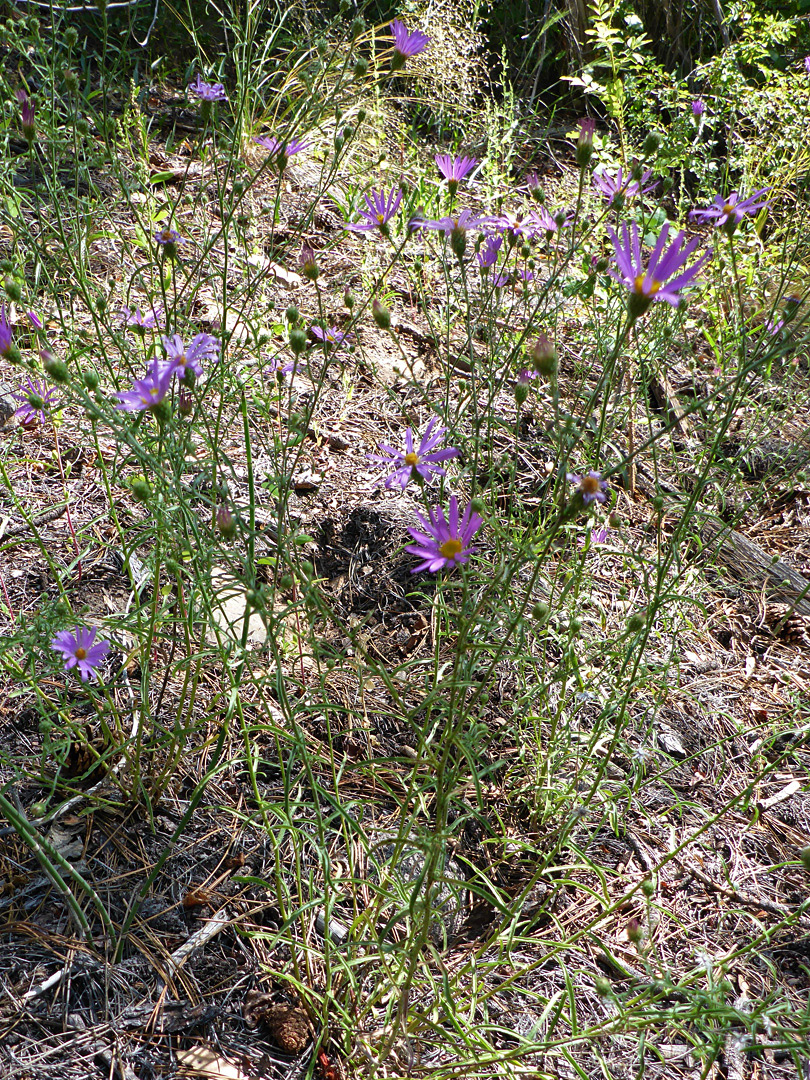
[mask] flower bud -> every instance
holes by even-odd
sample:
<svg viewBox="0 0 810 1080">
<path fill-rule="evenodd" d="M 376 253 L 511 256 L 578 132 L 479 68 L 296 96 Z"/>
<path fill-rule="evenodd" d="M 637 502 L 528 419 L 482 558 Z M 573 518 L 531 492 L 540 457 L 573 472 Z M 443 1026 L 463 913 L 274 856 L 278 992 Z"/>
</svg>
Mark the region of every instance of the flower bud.
<svg viewBox="0 0 810 1080">
<path fill-rule="evenodd" d="M 355 132 L 355 128 L 351 125 L 346 125 L 343 130 L 343 136 L 344 140 L 349 141 L 354 137 Z"/>
<path fill-rule="evenodd" d="M 355 303 L 355 299 L 352 293 L 348 289 L 344 294 L 344 305 L 351 311 Z"/>
<path fill-rule="evenodd" d="M 545 334 L 541 334 L 538 338 L 532 351 L 532 368 L 537 372 L 548 377 L 553 377 L 558 369 L 558 360 L 557 351 L 554 345 Z"/>
<path fill-rule="evenodd" d="M 578 141 L 576 149 L 576 162 L 580 170 L 585 170 L 588 166 L 591 160 L 593 153 L 593 143 L 595 128 L 595 121 L 590 118 L 585 118 L 580 123 L 580 129 Z"/>
<path fill-rule="evenodd" d="M 354 40 L 362 34 L 365 29 L 365 22 L 363 18 L 358 16 L 351 22 L 350 33 L 351 39 Z"/>
<path fill-rule="evenodd" d="M 7 277 L 4 282 L 4 289 L 8 298 L 14 302 L 20 302 L 22 291 L 20 283 L 14 277 Z"/>
<path fill-rule="evenodd" d="M 307 337 L 306 333 L 303 329 L 296 327 L 292 327 L 289 333 L 289 344 L 292 351 L 297 358 L 306 348 L 307 344 Z"/>
<path fill-rule="evenodd" d="M 604 998 L 611 997 L 613 994 L 612 986 L 609 980 L 601 976 L 594 976 L 594 986 L 600 997 Z"/>
<path fill-rule="evenodd" d="M 129 482 L 129 488 L 133 496 L 138 502 L 145 503 L 149 501 L 152 496 L 152 490 L 150 485 L 146 479 L 142 477 L 132 477 Z"/>
<path fill-rule="evenodd" d="M 231 511 L 226 504 L 221 504 L 218 508 L 216 516 L 216 523 L 220 532 L 226 539 L 230 539 L 235 535 L 237 527 L 236 522 Z"/>
<path fill-rule="evenodd" d="M 70 26 L 65 30 L 64 39 L 66 46 L 70 49 L 76 46 L 79 36 L 78 31 L 74 26 Z"/>
<path fill-rule="evenodd" d="M 72 94 L 76 94 L 79 87 L 79 81 L 75 72 L 72 69 L 66 68 L 63 71 L 63 80 L 68 91 Z"/>
<path fill-rule="evenodd" d="M 389 330 L 391 323 L 389 309 L 381 303 L 375 298 L 372 304 L 372 315 L 377 326 L 384 330 Z"/>
<path fill-rule="evenodd" d="M 293 324 L 297 323 L 300 314 L 299 311 L 295 305 L 289 305 L 285 311 L 285 318 L 289 324 Z"/>
<path fill-rule="evenodd" d="M 99 378 L 97 373 L 91 369 L 86 369 L 82 374 L 82 381 L 84 385 L 89 391 L 94 392 L 98 389 L 99 383 Z"/>
<path fill-rule="evenodd" d="M 470 505 L 472 511 L 480 516 L 485 515 L 486 507 L 482 499 L 476 497 L 471 500 Z"/>
<path fill-rule="evenodd" d="M 810 847 L 803 847 L 799 854 L 800 860 L 805 870 L 810 874 Z"/>
<path fill-rule="evenodd" d="M 301 253 L 300 260 L 303 276 L 313 282 L 317 281 L 319 274 L 319 270 L 315 258 L 314 252 L 311 246 L 304 244 Z"/>
<path fill-rule="evenodd" d="M 632 918 L 628 921 L 627 928 L 627 935 L 630 941 L 637 945 L 642 941 L 644 934 L 643 927 L 637 918 Z"/>
<path fill-rule="evenodd" d="M 642 148 L 642 152 L 645 158 L 652 157 L 656 155 L 659 149 L 661 141 L 659 133 L 654 132 L 649 132 L 644 141 Z"/>
<path fill-rule="evenodd" d="M 466 250 L 467 238 L 467 230 L 462 226 L 458 225 L 451 230 L 450 241 L 451 249 L 458 259 L 462 259 Z"/>
<path fill-rule="evenodd" d="M 334 145 L 337 152 L 341 151 L 344 145 L 345 141 L 343 135 L 339 134 L 334 137 Z"/>
<path fill-rule="evenodd" d="M 538 602 L 533 607 L 531 611 L 532 618 L 538 621 L 545 621 L 548 617 L 550 613 L 550 608 L 548 604 L 544 602 Z"/>
<path fill-rule="evenodd" d="M 357 123 L 361 124 L 365 121 L 367 114 L 366 110 L 364 108 L 360 108 L 357 112 Z"/>
<path fill-rule="evenodd" d="M 627 621 L 627 626 L 629 633 L 636 634 L 640 632 L 644 629 L 646 622 L 645 616 L 642 613 L 636 612 L 629 617 Z"/>
<path fill-rule="evenodd" d="M 179 393 L 178 408 L 178 413 L 183 417 L 187 417 L 191 415 L 194 409 L 194 400 L 187 386 L 181 384 Z"/>
<path fill-rule="evenodd" d="M 528 244 L 523 244 L 520 250 L 520 254 L 523 259 L 528 259 L 530 255 L 531 250 Z"/>
<path fill-rule="evenodd" d="M 524 404 L 528 397 L 529 393 L 529 388 L 528 383 L 520 381 L 514 386 L 514 393 L 517 404 L 520 405 Z"/>
<path fill-rule="evenodd" d="M 54 382 L 62 384 L 69 382 L 69 372 L 67 366 L 64 361 L 60 360 L 47 350 L 43 350 L 40 354 L 43 363 L 43 367 L 45 371 Z"/>
</svg>

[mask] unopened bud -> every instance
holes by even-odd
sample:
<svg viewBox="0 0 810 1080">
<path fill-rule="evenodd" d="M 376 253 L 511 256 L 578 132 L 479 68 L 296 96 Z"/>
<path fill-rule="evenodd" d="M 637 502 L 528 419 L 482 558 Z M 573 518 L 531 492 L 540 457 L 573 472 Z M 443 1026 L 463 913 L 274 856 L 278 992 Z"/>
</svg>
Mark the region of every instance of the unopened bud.
<svg viewBox="0 0 810 1080">
<path fill-rule="evenodd" d="M 391 323 L 389 309 L 381 303 L 375 298 L 372 304 L 372 315 L 377 326 L 384 330 L 389 330 Z"/>
<path fill-rule="evenodd" d="M 803 847 L 799 854 L 800 859 L 805 870 L 810 874 L 810 847 Z"/>
<path fill-rule="evenodd" d="M 518 405 L 524 404 L 528 397 L 529 393 L 529 388 L 528 383 L 520 381 L 515 385 L 514 390 L 515 398 Z"/>
<path fill-rule="evenodd" d="M 545 334 L 541 334 L 536 342 L 532 352 L 532 366 L 535 371 L 548 377 L 555 375 L 558 369 L 558 357 L 556 347 Z"/>
<path fill-rule="evenodd" d="M 22 291 L 20 283 L 14 277 L 6 277 L 4 284 L 4 289 L 8 298 L 14 302 L 20 302 Z"/>
<path fill-rule="evenodd" d="M 43 367 L 45 371 L 54 382 L 62 384 L 69 382 L 69 372 L 67 366 L 64 361 L 60 360 L 47 350 L 43 350 L 40 354 L 43 363 Z"/>
<path fill-rule="evenodd" d="M 365 22 L 363 18 L 358 16 L 351 22 L 350 35 L 353 40 L 360 36 L 365 30 Z"/>
<path fill-rule="evenodd" d="M 144 503 L 148 502 L 152 495 L 152 490 L 150 485 L 144 477 L 132 477 L 129 482 L 129 488 L 134 498 L 139 502 Z"/>
<path fill-rule="evenodd" d="M 576 149 L 576 162 L 578 167 L 582 170 L 587 168 L 591 160 L 593 153 L 593 143 L 595 128 L 595 120 L 586 118 L 581 121 L 578 141 Z"/>
<path fill-rule="evenodd" d="M 314 252 L 311 246 L 304 244 L 301 255 L 300 260 L 304 277 L 313 282 L 317 281 L 319 274 L 319 270 L 315 258 Z"/>
<path fill-rule="evenodd" d="M 98 375 L 94 370 L 86 369 L 82 374 L 82 381 L 84 385 L 89 391 L 93 392 L 97 390 L 99 385 L 99 379 Z"/>
<path fill-rule="evenodd" d="M 226 539 L 230 539 L 235 535 L 237 526 L 233 514 L 226 504 L 221 504 L 217 510 L 216 519 L 217 526 L 220 532 Z"/>
<path fill-rule="evenodd" d="M 289 344 L 291 349 L 295 356 L 300 355 L 305 349 L 307 345 L 307 337 L 306 332 L 302 329 L 294 326 L 289 333 Z"/>
<path fill-rule="evenodd" d="M 638 945 L 642 940 L 643 936 L 643 927 L 637 918 L 631 918 L 627 925 L 627 935 L 630 941 Z"/>
<path fill-rule="evenodd" d="M 651 157 L 657 154 L 661 141 L 660 135 L 655 132 L 649 132 L 645 139 L 642 148 L 642 152 L 645 158 Z"/>
<path fill-rule="evenodd" d="M 361 57 L 355 61 L 353 68 L 353 75 L 358 79 L 363 78 L 367 75 L 369 66 L 368 62 L 365 58 Z"/>
<path fill-rule="evenodd" d="M 461 260 L 465 254 L 467 242 L 467 230 L 462 226 L 458 225 L 451 230 L 450 239 L 451 249 L 458 259 Z"/>
<path fill-rule="evenodd" d="M 344 305 L 351 311 L 355 303 L 355 299 L 352 293 L 348 289 L 344 294 Z"/>
<path fill-rule="evenodd" d="M 297 307 L 293 305 L 291 305 L 286 308 L 285 317 L 288 323 L 295 324 L 299 318 L 299 311 Z"/>
</svg>

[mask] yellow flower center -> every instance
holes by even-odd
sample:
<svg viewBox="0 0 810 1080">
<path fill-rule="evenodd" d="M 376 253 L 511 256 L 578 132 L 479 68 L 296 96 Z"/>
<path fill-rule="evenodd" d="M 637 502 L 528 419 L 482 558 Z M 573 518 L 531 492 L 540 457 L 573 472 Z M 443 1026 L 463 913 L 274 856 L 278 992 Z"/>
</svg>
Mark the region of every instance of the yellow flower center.
<svg viewBox="0 0 810 1080">
<path fill-rule="evenodd" d="M 726 215 L 730 214 L 734 209 L 734 204 L 728 202 L 724 204 L 723 211 Z"/>
<path fill-rule="evenodd" d="M 584 476 L 581 482 L 581 490 L 586 494 L 597 494 L 600 490 L 600 483 L 597 478 L 589 476 Z"/>
<path fill-rule="evenodd" d="M 449 560 L 453 560 L 456 556 L 460 554 L 463 549 L 463 543 L 460 539 L 451 538 L 440 545 L 439 550 L 443 557 Z"/>
<path fill-rule="evenodd" d="M 384 224 L 385 219 L 383 214 L 377 214 L 376 217 L 378 224 L 380 225 Z"/>
<path fill-rule="evenodd" d="M 87 657 L 87 652 L 84 648 L 80 647 L 76 649 L 74 654 L 77 660 L 83 660 Z"/>
<path fill-rule="evenodd" d="M 654 296 L 659 290 L 662 284 L 653 279 L 645 293 L 644 287 L 644 283 L 647 278 L 647 274 L 639 274 L 634 281 L 634 292 L 639 295 Z"/>
<path fill-rule="evenodd" d="M 415 467 L 419 462 L 419 458 L 418 453 L 412 452 L 405 455 L 405 462 L 407 466 Z"/>
</svg>

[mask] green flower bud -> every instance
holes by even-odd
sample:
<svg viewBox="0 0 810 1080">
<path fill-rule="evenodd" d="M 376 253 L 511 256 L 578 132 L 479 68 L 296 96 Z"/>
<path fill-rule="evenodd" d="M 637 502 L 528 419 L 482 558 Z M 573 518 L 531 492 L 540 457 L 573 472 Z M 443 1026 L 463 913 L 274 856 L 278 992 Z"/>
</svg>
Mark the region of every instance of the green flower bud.
<svg viewBox="0 0 810 1080">
<path fill-rule="evenodd" d="M 134 498 L 141 503 L 146 503 L 152 498 L 152 490 L 150 485 L 146 479 L 142 477 L 132 477 L 129 482 L 129 488 Z"/>
<path fill-rule="evenodd" d="M 307 336 L 305 331 L 301 328 L 297 327 L 293 327 L 289 332 L 289 345 L 295 356 L 299 356 L 306 348 L 307 344 Z"/>
<path fill-rule="evenodd" d="M 644 614 L 636 612 L 630 616 L 627 621 L 627 626 L 629 633 L 636 634 L 643 630 L 646 624 L 646 619 Z"/>
<path fill-rule="evenodd" d="M 550 378 L 557 374 L 558 367 L 558 358 L 556 349 L 554 345 L 545 334 L 541 334 L 538 338 L 532 351 L 532 368 L 538 373 Z"/>
<path fill-rule="evenodd" d="M 524 244 L 521 246 L 520 253 L 521 257 L 527 260 L 531 253 L 531 250 L 528 244 Z"/>
<path fill-rule="evenodd" d="M 94 370 L 86 369 L 82 374 L 82 381 L 84 385 L 89 391 L 93 392 L 97 390 L 99 386 L 99 379 L 98 375 Z"/>
<path fill-rule="evenodd" d="M 799 854 L 800 860 L 805 870 L 810 874 L 810 847 L 803 847 Z"/>
<path fill-rule="evenodd" d="M 646 137 L 642 147 L 642 152 L 645 158 L 651 157 L 658 153 L 661 141 L 660 135 L 655 132 L 650 132 Z"/>
<path fill-rule="evenodd" d="M 285 313 L 285 317 L 288 323 L 293 324 L 297 323 L 300 316 L 299 310 L 293 304 L 287 307 Z"/>
<path fill-rule="evenodd" d="M 41 357 L 43 361 L 43 367 L 45 371 L 54 382 L 61 384 L 69 382 L 69 371 L 67 366 L 64 361 L 60 360 L 46 350 L 42 350 Z"/>
<path fill-rule="evenodd" d="M 344 139 L 342 134 L 335 135 L 334 144 L 336 151 L 341 151 L 344 145 Z"/>
<path fill-rule="evenodd" d="M 357 112 L 357 123 L 361 124 L 365 121 L 367 114 L 366 110 L 364 108 L 360 108 Z M 366 67 L 367 70 L 367 64 Z"/>
<path fill-rule="evenodd" d="M 472 499 L 470 504 L 472 511 L 480 516 L 484 516 L 486 509 L 485 504 L 481 498 L 477 497 Z"/>
<path fill-rule="evenodd" d="M 4 290 L 11 301 L 17 302 L 21 301 L 22 291 L 20 283 L 14 277 L 7 277 L 4 282 Z"/>
<path fill-rule="evenodd" d="M 514 388 L 514 393 L 517 404 L 520 405 L 524 404 L 528 397 L 529 393 L 529 385 L 525 382 L 517 382 Z"/>
<path fill-rule="evenodd" d="M 365 31 L 365 22 L 363 18 L 358 16 L 351 22 L 350 33 L 351 39 L 354 40 L 360 36 Z"/>
<path fill-rule="evenodd" d="M 77 29 L 71 26 L 66 29 L 64 35 L 64 39 L 66 46 L 70 49 L 74 48 L 78 42 L 79 35 Z"/>
<path fill-rule="evenodd" d="M 368 61 L 363 57 L 359 57 L 355 62 L 353 68 L 353 73 L 355 77 L 359 79 L 363 78 L 367 75 L 369 67 Z"/>
<path fill-rule="evenodd" d="M 389 309 L 381 303 L 375 298 L 372 304 L 372 315 L 377 326 L 384 330 L 389 330 L 391 323 Z"/>
<path fill-rule="evenodd" d="M 627 928 L 627 934 L 630 941 L 637 945 L 642 941 L 644 934 L 643 927 L 637 918 L 632 918 L 628 921 Z"/>
<path fill-rule="evenodd" d="M 75 72 L 72 69 L 66 68 L 63 71 L 63 80 L 68 91 L 72 94 L 77 93 L 79 86 L 79 81 Z"/>
<path fill-rule="evenodd" d="M 355 303 L 355 299 L 352 293 L 348 289 L 344 294 L 344 303 L 347 308 L 351 311 L 353 308 Z"/>
<path fill-rule="evenodd" d="M 343 130 L 343 136 L 346 141 L 350 141 L 354 136 L 355 132 L 355 128 L 351 125 L 346 125 Z"/>
<path fill-rule="evenodd" d="M 550 608 L 548 604 L 544 602 L 538 602 L 533 607 L 531 611 L 532 618 L 541 622 L 546 620 L 549 616 L 550 612 Z"/>
<path fill-rule="evenodd" d="M 609 980 L 601 976 L 596 976 L 594 979 L 594 986 L 600 997 L 605 998 L 611 997 L 613 994 L 612 986 Z"/>
</svg>

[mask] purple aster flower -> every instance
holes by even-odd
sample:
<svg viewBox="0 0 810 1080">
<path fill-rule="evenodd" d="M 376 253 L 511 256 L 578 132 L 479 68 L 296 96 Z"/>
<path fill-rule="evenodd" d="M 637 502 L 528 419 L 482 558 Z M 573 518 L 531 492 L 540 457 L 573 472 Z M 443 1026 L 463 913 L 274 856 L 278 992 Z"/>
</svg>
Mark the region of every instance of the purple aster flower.
<svg viewBox="0 0 810 1080">
<path fill-rule="evenodd" d="M 0 356 L 8 357 L 14 350 L 12 329 L 7 321 L 5 303 L 0 308 Z"/>
<path fill-rule="evenodd" d="M 155 329 L 159 318 L 163 316 L 163 307 L 159 306 L 144 314 L 138 305 L 134 311 L 125 305 L 121 310 L 121 315 L 124 320 L 126 325 L 134 327 L 139 331 L 144 331 L 148 329 Z"/>
<path fill-rule="evenodd" d="M 405 550 L 423 560 L 411 573 L 416 573 L 422 570 L 433 572 L 446 568 L 451 569 L 468 561 L 469 557 L 476 549 L 470 546 L 470 541 L 483 523 L 481 517 L 473 511 L 469 503 L 460 519 L 456 496 L 451 496 L 449 504 L 449 513 L 447 519 L 439 506 L 431 510 L 427 519 L 417 512 L 416 516 L 425 531 L 412 528 L 408 529 L 416 544 L 407 546 Z"/>
<path fill-rule="evenodd" d="M 569 483 L 576 484 L 581 495 L 583 503 L 587 505 L 595 501 L 601 503 L 606 502 L 607 482 L 602 480 L 600 471 L 591 470 L 583 475 L 568 473 L 567 478 Z"/>
<path fill-rule="evenodd" d="M 371 195 L 364 196 L 368 209 L 360 209 L 360 213 L 365 220 L 356 223 L 343 222 L 346 229 L 356 232 L 368 232 L 377 229 L 384 232 L 387 224 L 399 208 L 403 195 L 400 189 L 392 189 L 388 196 L 382 188 L 379 192 L 372 190 Z"/>
<path fill-rule="evenodd" d="M 65 671 L 77 666 L 83 682 L 89 678 L 94 681 L 97 679 L 96 667 L 103 662 L 111 645 L 105 641 L 96 641 L 96 627 L 89 628 L 76 625 L 72 633 L 66 630 L 58 632 L 50 642 L 51 648 L 63 655 Z"/>
<path fill-rule="evenodd" d="M 32 142 L 36 138 L 35 115 L 33 106 L 25 90 L 21 88 L 16 92 L 16 96 L 21 108 L 21 123 L 23 134 L 27 141 Z"/>
<path fill-rule="evenodd" d="M 270 158 L 276 158 L 279 168 L 283 171 L 286 167 L 290 157 L 311 145 L 310 142 L 297 139 L 292 139 L 287 142 L 281 141 L 275 136 L 260 136 L 254 138 L 254 142 L 269 151 Z"/>
<path fill-rule="evenodd" d="M 476 257 L 480 268 L 483 270 L 489 269 L 497 263 L 498 255 L 503 242 L 501 237 L 488 239 L 486 244 L 481 251 L 477 253 Z"/>
<path fill-rule="evenodd" d="M 782 318 L 778 318 L 770 317 L 765 324 L 765 328 L 768 333 L 773 336 L 777 336 L 785 327 L 785 320 Z"/>
<path fill-rule="evenodd" d="M 405 434 L 405 452 L 401 451 L 384 444 L 379 444 L 379 449 L 385 452 L 386 456 L 369 455 L 369 459 L 395 469 L 385 480 L 385 487 L 390 488 L 396 483 L 404 490 L 412 478 L 420 482 L 431 480 L 433 475 L 445 476 L 446 472 L 437 463 L 460 456 L 458 449 L 450 447 L 440 450 L 433 450 L 447 431 L 444 427 L 435 428 L 438 418 L 432 417 L 419 444 L 418 451 L 414 447 L 412 428 L 408 427 Z"/>
<path fill-rule="evenodd" d="M 478 162 L 474 157 L 461 156 L 453 158 L 449 155 L 436 155 L 434 160 L 439 170 L 449 185 L 457 185 L 462 180 L 477 166 Z"/>
<path fill-rule="evenodd" d="M 128 412 L 138 412 L 154 408 L 162 402 L 168 390 L 174 370 L 172 366 L 163 362 L 155 356 L 152 361 L 146 378 L 134 381 L 131 391 L 115 392 L 120 402 L 115 407 Z"/>
<path fill-rule="evenodd" d="M 806 56 L 804 59 L 804 66 L 807 73 L 810 74 L 810 56 Z"/>
<path fill-rule="evenodd" d="M 640 193 L 645 194 L 653 191 L 658 183 L 646 184 L 652 175 L 652 169 L 645 170 L 638 181 L 632 180 L 629 175 L 625 178 L 621 166 L 615 177 L 608 173 L 594 174 L 592 182 L 611 206 L 622 198 L 628 199 Z"/>
<path fill-rule="evenodd" d="M 351 333 L 345 333 L 334 327 L 329 327 L 325 329 L 317 325 L 311 325 L 310 331 L 314 338 L 323 343 L 329 345 L 337 345 L 344 341 L 349 341 L 352 337 Z"/>
<path fill-rule="evenodd" d="M 12 397 L 22 403 L 14 412 L 21 425 L 26 428 L 32 428 L 38 423 L 44 425 L 47 419 L 46 411 L 54 407 L 56 390 L 43 380 L 34 380 L 29 376 L 26 381 Z"/>
<path fill-rule="evenodd" d="M 176 230 L 167 227 L 163 229 L 156 231 L 154 235 L 155 241 L 160 245 L 168 249 L 175 248 L 177 244 L 186 242 Z"/>
<path fill-rule="evenodd" d="M 525 187 L 528 192 L 533 198 L 541 200 L 544 196 L 544 192 L 536 170 L 531 172 L 527 174 L 525 181 Z"/>
<path fill-rule="evenodd" d="M 177 374 L 180 381 L 187 381 L 187 375 L 190 371 L 196 379 L 202 374 L 201 361 L 211 359 L 217 361 L 221 344 L 219 340 L 205 333 L 199 333 L 190 342 L 187 347 L 179 334 L 162 338 L 162 342 L 167 354 L 168 359 L 165 363 L 172 374 Z"/>
<path fill-rule="evenodd" d="M 283 362 L 283 358 L 281 354 L 275 354 L 269 361 L 265 370 L 268 375 L 274 376 L 279 374 L 284 375 L 297 372 L 297 360 Z"/>
<path fill-rule="evenodd" d="M 448 235 L 458 229 L 471 229 L 480 228 L 489 223 L 488 217 L 475 216 L 472 211 L 465 209 L 455 215 L 447 215 L 441 218 L 433 220 L 423 218 L 415 227 L 431 231 L 440 231 Z"/>
<path fill-rule="evenodd" d="M 404 67 L 406 60 L 421 53 L 429 43 L 430 39 L 420 31 L 409 32 L 404 24 L 399 20 L 393 20 L 390 25 L 394 45 L 394 49 L 391 61 L 391 67 L 394 72 Z"/>
<path fill-rule="evenodd" d="M 511 271 L 497 271 L 492 278 L 492 283 L 495 288 L 501 289 L 506 287 L 513 282 L 513 277 Z"/>
<path fill-rule="evenodd" d="M 622 239 L 609 227 L 608 232 L 614 247 L 616 264 L 619 272 L 608 270 L 612 277 L 626 286 L 631 292 L 629 311 L 632 318 L 636 318 L 645 312 L 652 302 L 666 301 L 675 308 L 680 302 L 679 290 L 692 283 L 712 253 L 711 249 L 703 254 L 691 268 L 679 272 L 700 242 L 700 237 L 694 237 L 683 246 L 684 232 L 680 231 L 664 253 L 670 226 L 666 224 L 660 234 L 645 271 L 642 261 L 638 226 L 632 222 L 629 232 L 626 224 L 622 224 Z"/>
<path fill-rule="evenodd" d="M 693 115 L 697 118 L 699 118 L 705 113 L 706 107 L 704 102 L 700 98 L 693 100 L 691 107 Z"/>
<path fill-rule="evenodd" d="M 716 227 L 728 226 L 732 231 L 746 215 L 758 210 L 768 204 L 768 198 L 763 198 L 771 189 L 763 188 L 741 201 L 737 192 L 733 192 L 726 198 L 719 194 L 715 198 L 711 206 L 705 209 L 691 211 L 689 216 L 702 223 L 714 222 Z"/>
<path fill-rule="evenodd" d="M 188 92 L 203 101 L 210 102 L 224 101 L 228 100 L 225 90 L 224 85 L 220 83 L 211 84 L 203 81 L 198 73 L 195 82 L 188 86 Z"/>
<path fill-rule="evenodd" d="M 559 214 L 559 220 L 550 213 L 545 206 L 535 212 L 538 227 L 545 231 L 548 237 L 557 232 L 559 228 L 567 226 L 572 218 Z M 562 226 L 558 223 L 561 222 Z"/>
<path fill-rule="evenodd" d="M 515 278 L 525 283 L 528 283 L 534 280 L 535 275 L 532 270 L 521 268 L 515 272 Z"/>
<path fill-rule="evenodd" d="M 539 218 L 533 210 L 526 213 L 519 214 L 504 212 L 487 219 L 482 219 L 482 223 L 486 224 L 495 232 L 507 237 L 508 241 L 513 245 L 524 239 L 528 240 L 537 236 L 542 230 Z"/>
</svg>

